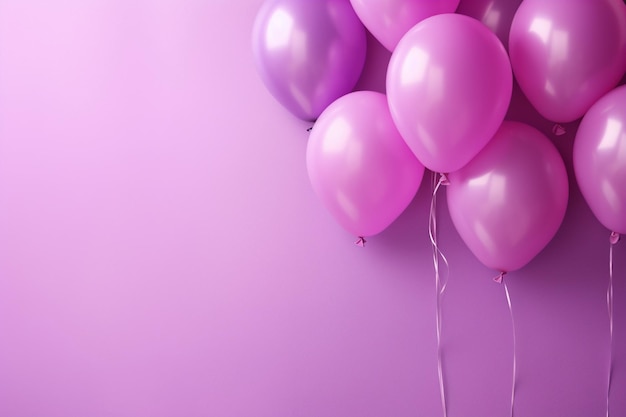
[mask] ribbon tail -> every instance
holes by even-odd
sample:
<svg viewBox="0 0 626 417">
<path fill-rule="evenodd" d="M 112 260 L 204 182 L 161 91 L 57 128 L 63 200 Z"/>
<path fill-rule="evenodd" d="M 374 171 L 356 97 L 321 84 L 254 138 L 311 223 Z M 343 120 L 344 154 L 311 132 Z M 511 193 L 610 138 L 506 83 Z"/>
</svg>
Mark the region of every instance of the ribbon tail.
<svg viewBox="0 0 626 417">
<path fill-rule="evenodd" d="M 511 299 L 508 287 L 506 282 L 503 278 L 506 273 L 501 273 L 500 276 L 504 287 L 507 304 L 510 315 L 512 330 L 513 347 L 512 376 L 511 394 L 510 403 L 510 417 L 514 417 L 514 411 L 515 397 L 517 378 L 517 352 L 516 331 L 513 311 L 512 306 Z"/>
<path fill-rule="evenodd" d="M 435 274 L 436 294 L 436 329 L 437 351 L 437 369 L 442 411 L 444 417 L 447 417 L 447 406 L 443 367 L 443 358 L 441 338 L 442 332 L 442 300 L 447 284 L 447 278 L 442 281 L 440 271 L 440 263 L 442 260 L 448 270 L 449 265 L 447 259 L 440 249 L 438 244 L 437 233 L 437 209 L 436 204 L 438 191 L 442 185 L 447 185 L 448 181 L 443 173 L 437 180 L 437 174 L 433 172 L 433 192 L 431 202 L 429 218 L 429 235 L 432 247 L 433 255 L 433 265 Z"/>
<path fill-rule="evenodd" d="M 607 386 L 606 409 L 606 416 L 609 417 L 610 413 L 610 398 L 612 383 L 612 379 L 614 363 L 613 356 L 613 342 L 614 336 L 613 332 L 614 322 L 614 301 L 613 256 L 614 245 L 618 243 L 620 239 L 620 235 L 616 232 L 612 232 L 609 238 L 609 277 L 606 296 L 609 327 L 609 352 L 608 375 Z"/>
</svg>

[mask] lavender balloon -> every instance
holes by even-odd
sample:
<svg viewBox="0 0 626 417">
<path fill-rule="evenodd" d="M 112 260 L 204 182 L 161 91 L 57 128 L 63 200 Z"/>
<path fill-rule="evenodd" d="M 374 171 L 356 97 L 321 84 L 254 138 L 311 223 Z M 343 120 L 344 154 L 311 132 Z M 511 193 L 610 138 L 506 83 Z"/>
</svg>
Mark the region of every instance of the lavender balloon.
<svg viewBox="0 0 626 417">
<path fill-rule="evenodd" d="M 357 17 L 348 0 L 267 0 L 259 10 L 253 29 L 253 51 L 258 70 L 267 88 L 278 101 L 296 116 L 305 120 L 315 120 L 332 101 L 353 90 L 364 66 L 367 45 L 365 28 Z"/>
<path fill-rule="evenodd" d="M 626 235 L 626 86 L 621 86 L 610 92 L 593 105 L 584 117 L 577 132 L 574 144 L 573 159 L 576 178 L 584 197 L 597 219 L 607 228 L 614 232 Z"/>
<path fill-rule="evenodd" d="M 425 19 L 412 28 L 401 40 L 392 55 L 387 74 L 387 93 L 391 111 L 398 129 L 413 152 L 426 167 L 434 171 L 445 173 L 457 170 L 470 161 L 491 139 L 504 119 L 512 94 L 512 72 L 506 51 L 496 36 L 484 25 L 473 18 L 456 14 L 440 14 Z"/>
<path fill-rule="evenodd" d="M 570 122 L 580 118 L 601 97 L 617 85 L 626 70 L 626 5 L 620 0 L 524 0 L 516 13 L 510 30 L 509 51 L 515 76 L 522 90 L 536 110 L 544 117 L 555 122 Z"/>
<path fill-rule="evenodd" d="M 561 156 L 548 138 L 536 129 L 523 123 L 505 121 L 489 144 L 468 164 L 460 170 L 449 175 L 450 184 L 447 188 L 448 207 L 454 225 L 464 242 L 483 264 L 500 272 L 508 272 L 521 268 L 536 256 L 552 239 L 563 221 L 568 201 L 568 182 L 566 170 Z"/>
<path fill-rule="evenodd" d="M 322 114 L 314 126 L 307 147 L 307 168 L 312 187 L 325 206 L 343 228 L 357 236 L 370 236 L 379 233 L 391 224 L 404 210 L 415 196 L 422 179 L 424 168 L 413 155 L 398 132 L 390 115 L 385 95 L 375 92 L 361 91 L 348 94 L 331 104 Z"/>
<path fill-rule="evenodd" d="M 409 31 L 414 25 L 428 17 L 438 14 L 455 12 L 460 0 L 350 0 L 357 14 L 368 29 L 389 51 L 393 51 L 403 35 Z"/>
</svg>

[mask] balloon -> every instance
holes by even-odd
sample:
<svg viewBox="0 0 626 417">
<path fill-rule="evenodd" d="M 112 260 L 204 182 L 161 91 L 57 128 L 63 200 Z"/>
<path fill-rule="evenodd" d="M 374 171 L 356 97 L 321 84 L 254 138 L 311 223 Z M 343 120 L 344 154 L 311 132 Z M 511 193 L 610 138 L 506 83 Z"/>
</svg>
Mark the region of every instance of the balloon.
<svg viewBox="0 0 626 417">
<path fill-rule="evenodd" d="M 512 72 L 506 51 L 496 36 L 485 26 L 473 18 L 456 14 L 440 14 L 426 19 L 416 25 L 401 40 L 391 58 L 387 74 L 387 94 L 392 115 L 401 134 L 418 159 L 429 169 L 443 173 L 456 171 L 471 160 L 493 136 L 504 119 L 512 95 Z"/>
<path fill-rule="evenodd" d="M 505 121 L 492 140 L 472 161 L 460 170 L 449 175 L 450 184 L 447 188 L 448 207 L 454 225 L 463 240 L 474 254 L 484 265 L 502 272 L 508 272 L 521 268 L 536 256 L 549 242 L 559 229 L 565 214 L 568 201 L 568 178 L 562 158 L 552 143 L 540 132 L 531 126 L 517 122 Z"/>
<path fill-rule="evenodd" d="M 305 120 L 315 120 L 326 107 L 336 99 L 351 91 L 358 80 L 364 65 L 367 45 L 365 29 L 354 12 L 348 0 L 267 0 L 258 12 L 253 29 L 253 51 L 259 73 L 269 91 L 279 102 L 296 116 Z"/>
<path fill-rule="evenodd" d="M 612 231 L 622 234 L 626 234 L 626 86 L 621 86 L 610 92 L 593 105 L 582 120 L 575 137 L 573 153 L 574 170 L 578 184 L 585 199 L 596 217 L 604 226 Z"/>
<path fill-rule="evenodd" d="M 389 51 L 393 51 L 401 38 L 406 33 L 416 24 L 426 18 L 438 14 L 455 12 L 460 0 L 350 0 L 355 11 L 363 23 L 369 30 Z"/>
<path fill-rule="evenodd" d="M 461 0 L 456 12 L 465 15 L 476 18 L 488 27 L 491 31 L 495 33 L 505 47 L 508 47 L 509 35 L 511 24 L 516 11 L 522 0 Z"/>
<path fill-rule="evenodd" d="M 410 203 L 419 188 L 425 169 L 412 154 L 397 131 L 390 115 L 385 95 L 367 90 L 348 94 L 331 104 L 322 114 L 314 125 L 307 147 L 307 169 L 312 186 L 320 199 L 341 226 L 356 236 L 370 236 L 379 233 L 392 223 Z"/>
<path fill-rule="evenodd" d="M 616 86 L 626 71 L 626 8 L 621 0 L 524 0 L 516 13 L 510 30 L 509 51 L 515 76 L 522 90 L 532 104 L 542 116 L 554 122 L 564 123 L 579 119 L 602 96 Z"/>
</svg>

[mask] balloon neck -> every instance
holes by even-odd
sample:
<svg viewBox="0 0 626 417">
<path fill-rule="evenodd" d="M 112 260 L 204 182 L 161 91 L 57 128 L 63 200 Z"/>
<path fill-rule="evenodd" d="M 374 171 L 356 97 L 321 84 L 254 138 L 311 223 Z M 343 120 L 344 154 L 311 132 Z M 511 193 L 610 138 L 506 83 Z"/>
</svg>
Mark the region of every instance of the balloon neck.
<svg viewBox="0 0 626 417">
<path fill-rule="evenodd" d="M 618 243 L 621 237 L 619 233 L 615 232 L 611 232 L 609 239 L 609 240 L 612 246 Z"/>
<path fill-rule="evenodd" d="M 553 126 L 552 131 L 555 136 L 561 136 L 567 133 L 567 132 L 564 126 L 558 123 Z"/>
<path fill-rule="evenodd" d="M 501 271 L 497 276 L 492 279 L 497 283 L 502 284 L 504 279 L 504 276 L 508 273 L 504 271 Z"/>
<path fill-rule="evenodd" d="M 353 243 L 356 243 L 354 244 L 360 247 L 364 247 L 366 243 L 366 241 L 364 237 L 363 236 L 359 236 L 357 240 Z"/>
<path fill-rule="evenodd" d="M 439 181 L 440 185 L 444 185 L 445 186 L 450 185 L 450 182 L 448 177 L 446 173 L 440 173 L 440 177 Z"/>
</svg>

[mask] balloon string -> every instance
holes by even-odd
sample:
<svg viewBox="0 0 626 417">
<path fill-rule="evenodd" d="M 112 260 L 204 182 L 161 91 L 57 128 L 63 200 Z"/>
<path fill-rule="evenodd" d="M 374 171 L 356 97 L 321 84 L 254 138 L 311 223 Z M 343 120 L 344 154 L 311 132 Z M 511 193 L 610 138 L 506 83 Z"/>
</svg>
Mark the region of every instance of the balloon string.
<svg viewBox="0 0 626 417">
<path fill-rule="evenodd" d="M 610 236 L 609 257 L 609 281 L 607 289 L 607 306 L 609 322 L 609 341 L 610 345 L 609 354 L 609 368 L 607 386 L 606 417 L 609 417 L 610 413 L 609 409 L 610 401 L 610 395 L 612 382 L 613 366 L 613 317 L 614 313 L 613 294 L 613 247 L 620 240 L 620 235 L 613 231 Z"/>
<path fill-rule="evenodd" d="M 449 270 L 449 265 L 447 259 L 439 248 L 437 238 L 437 217 L 436 215 L 437 205 L 436 201 L 438 192 L 441 186 L 449 184 L 447 178 L 443 173 L 437 180 L 437 174 L 433 172 L 433 191 L 430 208 L 429 221 L 429 235 L 432 247 L 433 259 L 433 264 L 435 273 L 436 289 L 436 326 L 437 348 L 437 361 L 438 379 L 443 416 L 447 417 L 447 411 L 443 370 L 443 362 L 441 341 L 442 327 L 442 300 L 447 284 L 447 277 L 443 280 L 441 279 L 440 268 L 440 258 L 445 265 L 447 270 Z"/>
<path fill-rule="evenodd" d="M 510 295 L 506 280 L 503 279 L 505 273 L 501 273 L 501 281 L 504 286 L 505 294 L 511 320 L 513 340 L 513 352 L 512 375 L 512 386 L 511 390 L 510 411 L 510 416 L 513 417 L 514 415 L 514 410 L 515 394 L 517 377 L 516 372 L 517 365 L 516 362 L 517 355 L 516 351 L 517 349 L 515 324 Z"/>
</svg>

